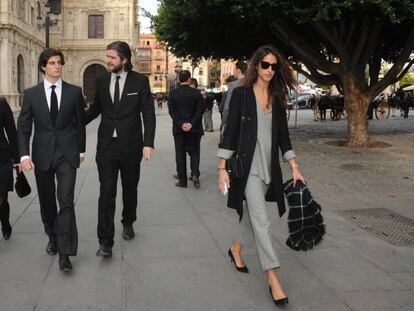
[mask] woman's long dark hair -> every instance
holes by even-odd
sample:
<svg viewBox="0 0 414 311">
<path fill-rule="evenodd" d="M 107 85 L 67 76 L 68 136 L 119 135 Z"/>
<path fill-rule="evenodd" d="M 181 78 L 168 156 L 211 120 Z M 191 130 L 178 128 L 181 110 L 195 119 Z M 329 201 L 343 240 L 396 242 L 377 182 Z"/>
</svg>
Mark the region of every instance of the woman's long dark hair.
<svg viewBox="0 0 414 311">
<path fill-rule="evenodd" d="M 272 54 L 277 58 L 278 67 L 268 87 L 269 95 L 273 102 L 279 103 L 282 107 L 287 108 L 287 99 L 290 91 L 295 89 L 296 85 L 296 80 L 295 80 L 291 69 L 287 62 L 276 50 L 272 45 L 265 45 L 259 47 L 253 54 L 249 60 L 249 64 L 243 84 L 244 87 L 253 87 L 258 78 L 257 67 L 267 54 Z M 271 104 L 267 103 L 265 107 L 269 108 Z"/>
</svg>

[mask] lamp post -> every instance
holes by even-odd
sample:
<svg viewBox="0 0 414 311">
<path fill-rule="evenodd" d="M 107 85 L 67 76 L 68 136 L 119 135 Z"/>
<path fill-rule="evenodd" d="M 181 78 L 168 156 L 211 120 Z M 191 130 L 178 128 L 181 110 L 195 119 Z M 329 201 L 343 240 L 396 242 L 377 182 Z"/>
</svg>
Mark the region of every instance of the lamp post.
<svg viewBox="0 0 414 311">
<path fill-rule="evenodd" d="M 50 28 L 56 26 L 58 23 L 58 18 L 59 12 L 57 11 L 56 10 L 53 14 L 55 15 L 54 19 L 50 19 L 51 5 L 51 0 L 48 0 L 46 4 L 45 5 L 45 15 L 44 19 L 41 15 L 40 9 L 37 18 L 37 25 L 39 30 L 44 27 L 45 29 L 45 44 L 46 48 L 49 48 L 49 44 Z"/>
</svg>

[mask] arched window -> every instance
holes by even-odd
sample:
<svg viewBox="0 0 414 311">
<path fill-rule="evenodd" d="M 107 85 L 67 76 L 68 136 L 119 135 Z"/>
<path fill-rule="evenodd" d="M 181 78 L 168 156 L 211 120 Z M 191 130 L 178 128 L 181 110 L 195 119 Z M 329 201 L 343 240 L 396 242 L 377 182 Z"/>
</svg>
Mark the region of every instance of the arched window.
<svg viewBox="0 0 414 311">
<path fill-rule="evenodd" d="M 25 82 L 24 84 L 25 78 L 24 60 L 23 57 L 20 53 L 17 58 L 17 90 L 20 95 L 19 100 L 19 105 L 21 105 L 22 97 L 24 92 L 25 86 Z"/>
</svg>

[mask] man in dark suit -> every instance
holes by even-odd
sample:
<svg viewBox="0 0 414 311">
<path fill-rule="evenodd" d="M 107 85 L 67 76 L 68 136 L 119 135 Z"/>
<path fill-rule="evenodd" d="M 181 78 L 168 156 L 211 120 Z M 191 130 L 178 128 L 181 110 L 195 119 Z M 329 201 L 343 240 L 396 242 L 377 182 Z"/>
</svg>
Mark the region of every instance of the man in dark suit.
<svg viewBox="0 0 414 311">
<path fill-rule="evenodd" d="M 38 68 L 44 75 L 44 82 L 25 91 L 17 127 L 21 166 L 24 171 L 34 169 L 39 198 L 42 221 L 49 240 L 46 251 L 50 256 L 59 252 L 59 266 L 61 270 L 67 272 L 72 270 L 72 265 L 68 256 L 76 256 L 78 239 L 74 207 L 74 192 L 77 169 L 84 158 L 86 136 L 84 122 L 84 102 L 81 89 L 61 80 L 64 57 L 60 51 L 48 48 L 43 51 L 39 57 Z M 31 158 L 29 146 L 33 123 L 34 125 L 34 132 Z M 60 208 L 57 213 L 56 193 Z M 55 177 L 57 181 L 57 192 L 56 192 Z"/>
<path fill-rule="evenodd" d="M 170 92 L 168 103 L 169 113 L 173 121 L 173 133 L 175 145 L 176 161 L 177 174 L 179 180 L 175 185 L 179 187 L 187 187 L 186 151 L 192 156 L 191 167 L 191 179 L 194 183 L 194 188 L 200 188 L 200 183 L 199 179 L 200 173 L 199 169 L 200 155 L 200 137 L 202 134 L 202 128 L 201 119 L 203 111 L 203 98 L 200 92 L 190 86 L 191 80 L 190 71 L 184 70 L 179 73 L 179 80 L 181 84 L 178 88 Z"/>
<path fill-rule="evenodd" d="M 122 222 L 123 226 L 123 239 L 128 240 L 134 239 L 133 223 L 136 219 L 137 199 L 137 190 L 140 174 L 140 163 L 143 156 L 148 163 L 153 152 L 155 129 L 155 111 L 148 79 L 145 75 L 132 71 L 131 52 L 129 45 L 125 42 L 115 41 L 108 45 L 106 53 L 108 72 L 98 79 L 94 101 L 90 108 L 86 113 L 87 124 L 101 114 L 101 121 L 98 132 L 98 138 L 96 160 L 98 168 L 100 184 L 100 192 L 98 206 L 98 235 L 100 247 L 95 255 L 105 257 L 111 257 L 115 231 L 114 226 L 115 202 L 117 190 L 118 173 L 120 172 L 122 184 L 123 200 Z M 142 130 L 141 113 L 144 126 L 144 134 Z"/>
</svg>

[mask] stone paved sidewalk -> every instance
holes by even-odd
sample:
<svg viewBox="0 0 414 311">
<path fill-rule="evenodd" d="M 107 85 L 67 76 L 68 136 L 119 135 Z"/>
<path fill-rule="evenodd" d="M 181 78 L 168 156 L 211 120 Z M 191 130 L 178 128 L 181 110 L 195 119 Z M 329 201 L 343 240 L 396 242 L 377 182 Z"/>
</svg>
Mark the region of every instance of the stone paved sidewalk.
<svg viewBox="0 0 414 311">
<path fill-rule="evenodd" d="M 207 133 L 202 140 L 201 173 L 201 188 L 197 190 L 192 188 L 182 189 L 174 186 L 175 162 L 170 118 L 165 110 L 157 111 L 157 126 L 156 149 L 153 160 L 149 165 L 143 163 L 139 192 L 138 222 L 134 225 L 137 238 L 128 242 L 121 239 L 120 209 L 122 188 L 118 188 L 116 224 L 116 236 L 113 259 L 103 260 L 94 256 L 98 245 L 96 236 L 97 204 L 99 185 L 94 155 L 96 140 L 97 121 L 88 127 L 87 142 L 87 159 L 78 172 L 76 191 L 76 209 L 79 234 L 79 255 L 73 258 L 74 271 L 66 276 L 58 270 L 57 258 L 48 256 L 44 250 L 47 240 L 42 228 L 33 173 L 27 174 L 34 190 L 30 196 L 19 200 L 12 192 L 10 198 L 12 210 L 13 234 L 9 241 L 0 240 L 0 311 L 87 310 L 107 311 L 216 310 L 275 310 L 253 246 L 246 246 L 245 260 L 251 272 L 247 274 L 236 273 L 226 253 L 237 226 L 237 218 L 234 212 L 225 208 L 225 199 L 216 189 L 216 151 L 219 132 Z M 291 136 L 301 169 L 316 199 L 322 206 L 328 233 L 320 247 L 309 252 L 294 252 L 284 245 L 287 235 L 286 216 L 279 220 L 275 206 L 269 204 L 269 213 L 272 223 L 272 235 L 282 263 L 279 275 L 291 302 L 284 310 L 370 311 L 414 310 L 414 245 L 393 246 L 348 222 L 339 214 L 342 210 L 385 208 L 414 220 L 414 116 L 406 120 L 396 117 L 384 121 L 370 120 L 370 132 L 373 138 L 393 143 L 391 148 L 365 150 L 334 147 L 323 144 L 326 140 L 344 138 L 346 134 L 346 121 L 315 123 L 310 111 L 298 111 L 298 129 L 291 128 Z M 214 113 L 215 129 L 218 125 L 218 113 Z M 283 165 L 286 180 L 290 171 Z"/>
</svg>

